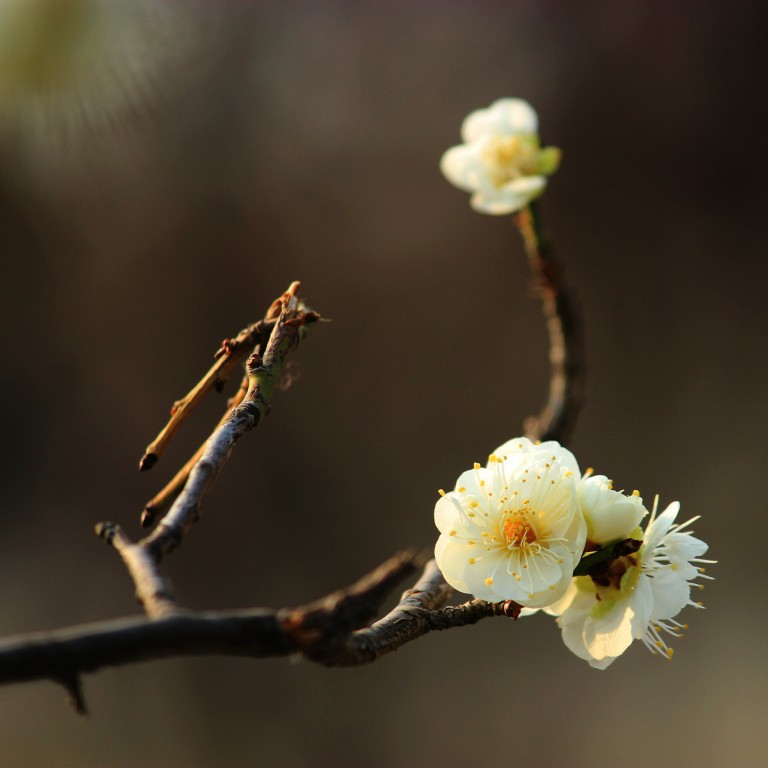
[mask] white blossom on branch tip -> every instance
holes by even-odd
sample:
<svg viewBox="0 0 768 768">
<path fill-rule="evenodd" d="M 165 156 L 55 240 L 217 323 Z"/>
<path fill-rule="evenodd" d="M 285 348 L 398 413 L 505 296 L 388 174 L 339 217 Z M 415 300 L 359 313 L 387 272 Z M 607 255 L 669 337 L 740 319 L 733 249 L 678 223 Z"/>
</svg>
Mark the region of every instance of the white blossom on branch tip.
<svg viewBox="0 0 768 768">
<path fill-rule="evenodd" d="M 447 582 L 458 590 L 492 602 L 511 600 L 530 608 L 541 608 L 561 598 L 571 582 L 573 571 L 582 554 L 586 537 L 586 524 L 579 508 L 576 487 L 580 474 L 573 455 L 554 442 L 536 445 L 522 437 L 500 446 L 499 453 L 491 454 L 486 468 L 477 464 L 459 477 L 454 491 L 442 496 L 435 507 L 435 521 L 440 534 L 435 551 L 436 561 Z"/>
<path fill-rule="evenodd" d="M 545 608 L 546 612 L 557 617 L 565 644 L 577 656 L 588 661 L 592 667 L 605 669 L 638 638 L 652 651 L 670 659 L 673 653 L 664 636 L 680 637 L 686 626 L 674 619 L 686 605 L 702 607 L 701 603 L 691 600 L 690 589 L 704 587 L 694 579 L 709 579 L 702 564 L 714 562 L 700 558 L 709 547 L 684 529 L 698 517 L 679 525 L 673 524 L 681 505 L 675 501 L 657 517 L 655 507 L 638 552 L 612 558 L 601 567 L 591 570 L 589 575 L 575 577 L 562 600 Z"/>
<path fill-rule="evenodd" d="M 455 186 L 472 194 L 470 204 L 478 212 L 494 215 L 503 215 L 519 211 L 544 191 L 548 177 L 558 169 L 561 151 L 555 147 L 540 148 L 538 132 L 538 116 L 529 103 L 520 99 L 505 98 L 496 101 L 487 109 L 476 110 L 466 117 L 461 128 L 463 143 L 447 150 L 442 157 L 440 167 L 447 180 Z"/>
</svg>

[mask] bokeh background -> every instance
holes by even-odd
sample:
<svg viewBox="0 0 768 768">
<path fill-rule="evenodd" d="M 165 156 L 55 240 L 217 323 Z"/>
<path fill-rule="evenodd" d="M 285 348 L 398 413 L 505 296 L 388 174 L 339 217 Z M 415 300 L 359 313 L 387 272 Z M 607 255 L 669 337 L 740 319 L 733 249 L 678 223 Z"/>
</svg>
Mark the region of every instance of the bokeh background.
<svg viewBox="0 0 768 768">
<path fill-rule="evenodd" d="M 11 768 L 109 766 L 442 766 L 755 766 L 764 762 L 768 708 L 764 599 L 766 371 L 766 52 L 762 2 L 313 2 L 23 2 L 49 19 L 43 27 L 18 27 L 19 0 L 0 3 L 0 338 L 0 629 L 7 635 L 137 613 L 131 585 L 119 558 L 93 536 L 93 523 L 110 518 L 137 536 L 139 510 L 200 441 L 223 407 L 225 396 L 211 396 L 152 473 L 138 475 L 136 462 L 177 398 L 206 370 L 219 341 L 258 317 L 292 279 L 301 279 L 307 300 L 333 322 L 314 328 L 298 354 L 300 380 L 276 396 L 272 416 L 239 446 L 208 499 L 202 521 L 165 566 L 184 605 L 208 609 L 301 604 L 349 583 L 401 547 L 432 547 L 435 492 L 511 435 L 540 404 L 547 382 L 545 334 L 516 233 L 507 218 L 478 216 L 437 171 L 440 154 L 457 142 L 462 117 L 502 96 L 526 97 L 539 111 L 543 141 L 563 147 L 564 161 L 543 202 L 543 214 L 586 317 L 588 398 L 571 445 L 581 462 L 613 477 L 619 487 L 682 502 L 684 516 L 703 515 L 694 527 L 719 561 L 702 612 L 686 612 L 690 629 L 670 664 L 634 646 L 606 672 L 594 671 L 566 650 L 551 619 L 495 620 L 419 640 L 367 668 L 332 670 L 289 660 L 185 659 L 104 671 L 85 680 L 92 717 L 80 722 L 52 683 L 0 688 L 0 763 Z"/>
</svg>

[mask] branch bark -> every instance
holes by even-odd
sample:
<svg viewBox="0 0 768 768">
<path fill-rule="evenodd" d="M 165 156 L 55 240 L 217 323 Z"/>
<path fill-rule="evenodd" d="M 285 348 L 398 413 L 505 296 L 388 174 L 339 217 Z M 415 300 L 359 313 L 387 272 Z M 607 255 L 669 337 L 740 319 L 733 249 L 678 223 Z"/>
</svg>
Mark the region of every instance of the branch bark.
<svg viewBox="0 0 768 768">
<path fill-rule="evenodd" d="M 319 316 L 298 301 L 299 283 L 294 283 L 279 301 L 281 309 L 268 340 L 263 358 L 255 351 L 247 361 L 248 388 L 242 400 L 233 408 L 207 441 L 200 457 L 190 472 L 183 490 L 153 532 L 140 543 L 158 561 L 179 544 L 190 527 L 199 519 L 201 507 L 219 472 L 228 459 L 233 447 L 242 436 L 255 427 L 270 410 L 271 398 L 287 356 L 294 350 L 303 336 L 307 325 L 318 320 Z"/>
<path fill-rule="evenodd" d="M 86 708 L 79 684 L 81 676 L 107 667 L 172 657 L 213 654 L 256 658 L 299 654 L 327 666 L 355 666 L 370 663 L 431 631 L 469 625 L 492 616 L 516 617 L 519 610 L 513 603 L 487 603 L 477 600 L 459 606 L 443 607 L 451 594 L 433 559 L 428 562 L 417 584 L 405 592 L 397 606 L 384 618 L 367 628 L 396 584 L 417 571 L 424 557 L 405 551 L 393 557 L 348 588 L 333 593 L 320 600 L 299 608 L 276 610 L 261 608 L 216 613 L 180 611 L 157 618 L 133 617 L 14 637 L 0 641 L 0 685 L 48 679 L 65 686 L 72 696 L 76 690 L 80 708 Z"/>
<path fill-rule="evenodd" d="M 148 471 L 157 463 L 180 427 L 206 394 L 213 388 L 219 388 L 225 383 L 231 371 L 247 357 L 254 346 L 269 336 L 276 320 L 269 312 L 265 319 L 252 324 L 239 332 L 235 338 L 224 340 L 214 356 L 215 362 L 209 370 L 190 392 L 173 404 L 169 421 L 157 436 L 147 447 L 139 463 L 139 471 Z"/>
<path fill-rule="evenodd" d="M 262 342 L 257 333 L 257 345 L 247 362 L 245 383 L 229 404 L 229 410 L 214 430 L 191 469 L 183 490 L 155 530 L 137 543 L 133 543 L 116 524 L 106 522 L 96 525 L 96 533 L 120 554 L 134 583 L 137 597 L 149 617 L 157 619 L 177 614 L 182 610 L 177 604 L 169 581 L 160 571 L 160 560 L 181 542 L 186 532 L 199 518 L 204 499 L 238 439 L 258 424 L 261 418 L 269 412 L 271 397 L 286 358 L 298 344 L 308 325 L 320 318 L 298 299 L 299 282 L 294 282 L 285 293 L 272 304 L 261 326 L 255 324 L 248 328 L 265 327 L 269 324 L 271 328 L 263 358 L 259 354 Z M 246 329 L 238 337 L 238 350 L 247 339 L 252 340 L 252 333 Z M 192 392 L 199 392 L 203 389 L 199 384 Z M 210 379 L 210 371 L 204 379 Z"/>
<path fill-rule="evenodd" d="M 578 305 L 564 283 L 561 267 L 556 259 L 549 240 L 543 234 L 536 202 L 516 215 L 515 222 L 521 234 L 532 277 L 533 290 L 540 299 L 547 329 L 549 342 L 550 380 L 547 400 L 538 415 L 527 417 L 524 426 L 526 436 L 533 440 L 556 440 L 564 444 L 569 441 L 583 402 L 584 357 L 582 324 Z"/>
</svg>

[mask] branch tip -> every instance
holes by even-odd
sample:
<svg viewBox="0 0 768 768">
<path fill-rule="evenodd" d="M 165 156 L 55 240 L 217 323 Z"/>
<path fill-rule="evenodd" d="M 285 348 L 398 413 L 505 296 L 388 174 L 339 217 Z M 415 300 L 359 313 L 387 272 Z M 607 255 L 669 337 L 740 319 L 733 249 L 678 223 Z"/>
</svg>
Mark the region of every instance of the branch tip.
<svg viewBox="0 0 768 768">
<path fill-rule="evenodd" d="M 159 458 L 156 454 L 152 453 L 146 453 L 141 459 L 139 463 L 139 471 L 144 472 L 150 470 L 157 462 Z"/>
<path fill-rule="evenodd" d="M 99 522 L 94 528 L 96 535 L 106 543 L 112 546 L 113 539 L 120 527 L 111 522 L 103 521 L 105 522 Z"/>
<path fill-rule="evenodd" d="M 67 701 L 79 716 L 85 717 L 89 714 L 86 702 L 83 693 L 80 677 L 76 675 L 66 677 L 56 678 L 55 682 L 61 685 L 65 690 L 67 694 Z"/>
</svg>

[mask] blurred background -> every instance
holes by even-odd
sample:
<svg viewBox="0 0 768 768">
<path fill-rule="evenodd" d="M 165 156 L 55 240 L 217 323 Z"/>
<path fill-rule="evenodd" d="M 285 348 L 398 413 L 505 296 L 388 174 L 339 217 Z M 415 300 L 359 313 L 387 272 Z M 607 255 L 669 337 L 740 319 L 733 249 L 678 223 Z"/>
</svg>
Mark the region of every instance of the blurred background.
<svg viewBox="0 0 768 768">
<path fill-rule="evenodd" d="M 112 519 L 137 537 L 140 509 L 201 441 L 224 407 L 226 395 L 211 395 L 151 474 L 135 471 L 143 449 L 165 421 L 170 405 L 205 372 L 220 341 L 256 318 L 296 278 L 308 302 L 333 322 L 315 327 L 297 355 L 301 378 L 274 399 L 272 415 L 238 447 L 183 547 L 164 564 L 183 604 L 200 609 L 299 605 L 352 582 L 402 546 L 432 547 L 435 493 L 511 435 L 542 402 L 548 376 L 544 327 L 529 288 L 522 249 L 509 219 L 477 215 L 437 171 L 442 151 L 457 142 L 463 116 L 503 96 L 522 96 L 538 109 L 543 143 L 561 146 L 564 160 L 542 203 L 544 219 L 585 313 L 588 370 L 587 401 L 571 445 L 580 462 L 663 504 L 678 498 L 719 563 L 704 595 L 707 610 L 682 615 L 691 627 L 670 664 L 635 645 L 606 672 L 595 671 L 567 651 L 551 619 L 495 620 L 419 640 L 367 668 L 330 670 L 291 660 L 185 659 L 104 671 L 85 680 L 92 717 L 80 722 L 50 682 L 0 688 L 0 763 L 8 768 L 122 766 L 490 766 L 755 766 L 768 748 L 763 553 L 767 529 L 764 484 L 766 280 L 765 32 L 762 3 L 628 2 L 229 2 L 1 0 L 0 5 L 0 335 L 0 630 L 7 635 L 138 613 L 132 586 L 118 557 L 92 535 L 95 522 Z"/>
</svg>

